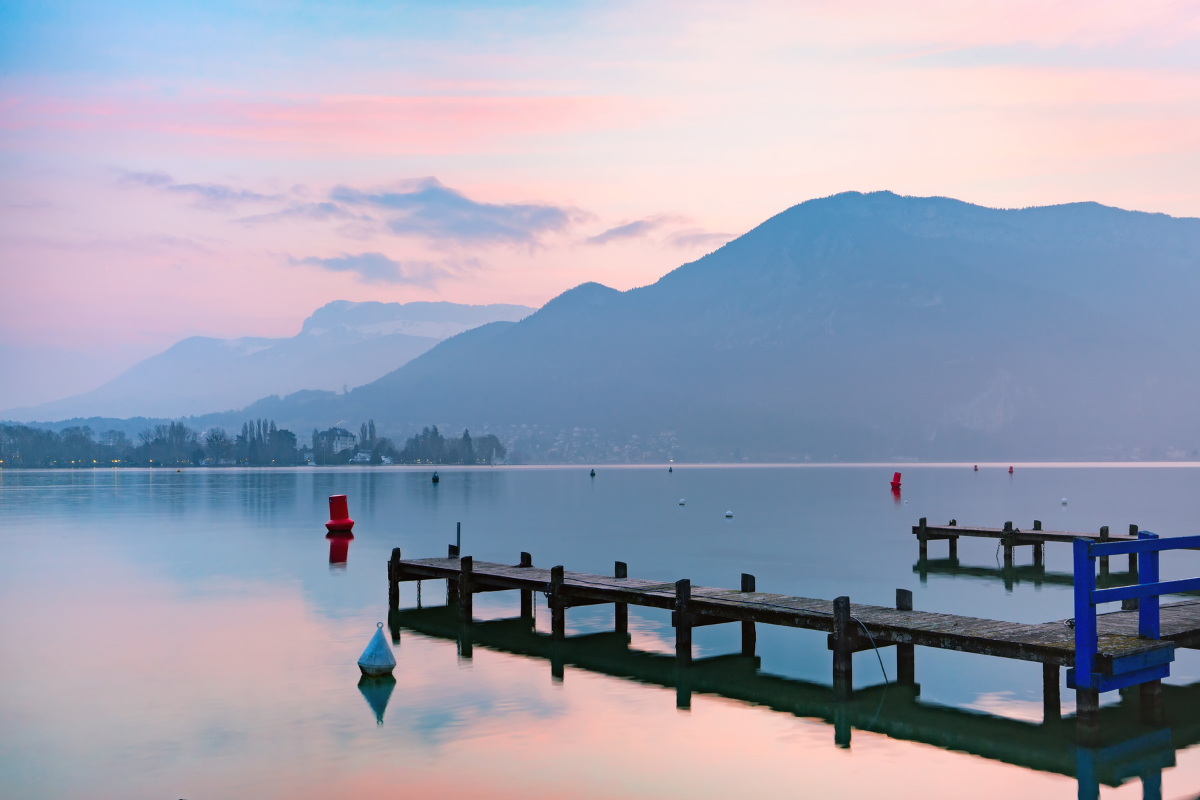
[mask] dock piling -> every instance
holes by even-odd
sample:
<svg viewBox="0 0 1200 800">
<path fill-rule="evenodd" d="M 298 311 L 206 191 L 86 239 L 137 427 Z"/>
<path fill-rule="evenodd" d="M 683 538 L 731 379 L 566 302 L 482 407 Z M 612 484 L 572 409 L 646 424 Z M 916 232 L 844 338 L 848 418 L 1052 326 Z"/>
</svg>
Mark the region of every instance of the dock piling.
<svg viewBox="0 0 1200 800">
<path fill-rule="evenodd" d="M 1007 570 L 1013 568 L 1013 559 L 1015 540 L 1012 521 L 1006 521 L 1004 525 L 1003 552 L 1004 550 L 1004 565 Z"/>
<path fill-rule="evenodd" d="M 1107 578 L 1110 573 L 1109 557 L 1102 555 L 1099 559 L 1099 572 L 1101 576 Z M 1109 526 L 1102 526 L 1099 531 L 1100 535 L 1100 542 L 1106 542 L 1109 540 Z"/>
<path fill-rule="evenodd" d="M 836 699 L 848 699 L 852 692 L 853 674 L 851 631 L 852 625 L 849 596 L 842 596 L 835 599 L 833 603 L 834 629 L 833 682 Z"/>
<path fill-rule="evenodd" d="M 446 605 L 458 604 L 460 595 L 457 579 L 451 578 L 447 578 L 446 585 Z M 459 546 L 452 544 L 448 546 L 448 558 L 459 558 Z"/>
<path fill-rule="evenodd" d="M 1128 555 L 1128 571 L 1134 583 L 1138 583 L 1138 565 L 1137 554 L 1132 553 Z M 1139 600 L 1136 598 L 1122 600 L 1122 610 L 1139 610 Z M 1129 527 L 1129 535 L 1133 537 L 1137 537 L 1139 529 L 1138 525 L 1132 524 Z"/>
<path fill-rule="evenodd" d="M 556 637 L 562 638 L 565 634 L 565 602 L 559 591 L 564 579 L 564 568 L 561 564 L 552 568 L 551 573 L 550 595 L 548 601 L 551 610 L 552 626 L 552 634 Z"/>
<path fill-rule="evenodd" d="M 902 643 L 897 645 L 897 684 L 910 686 L 915 684 L 915 645 Z M 900 611 L 913 611 L 913 598 L 911 590 L 896 589 L 896 609 Z"/>
<path fill-rule="evenodd" d="M 756 622 L 747 620 L 741 622 L 742 634 L 742 655 L 754 657 L 756 648 Z M 756 580 L 754 575 L 743 573 L 741 577 L 741 583 L 740 588 L 742 592 L 756 592 Z"/>
<path fill-rule="evenodd" d="M 675 612 L 674 616 L 676 631 L 676 655 L 679 663 L 685 664 L 690 662 L 692 653 L 692 622 L 689 607 L 691 584 L 689 579 L 681 579 L 675 583 Z"/>
<path fill-rule="evenodd" d="M 628 633 L 628 604 L 618 602 L 614 604 L 614 630 L 619 633 Z M 626 562 L 616 561 L 614 567 L 614 578 L 619 579 L 625 579 L 629 576 Z"/>
<path fill-rule="evenodd" d="M 401 569 L 401 548 L 393 548 L 387 568 L 389 583 L 389 609 L 396 610 L 399 606 L 399 581 Z"/>
<path fill-rule="evenodd" d="M 1060 674 L 1061 670 L 1059 665 L 1047 663 L 1043 663 L 1043 723 L 1058 722 L 1061 718 Z"/>
<path fill-rule="evenodd" d="M 473 616 L 473 591 L 472 582 L 473 560 L 471 556 L 465 556 L 460 559 L 460 577 L 458 582 L 460 618 L 465 622 L 470 622 Z"/>
<path fill-rule="evenodd" d="M 534 615 L 533 606 L 533 591 L 529 589 L 522 589 L 520 592 L 520 616 L 525 619 L 532 619 Z M 532 568 L 532 558 L 530 553 L 526 552 L 521 552 L 519 566 L 523 568 Z"/>
<path fill-rule="evenodd" d="M 1163 721 L 1162 683 L 1161 679 L 1141 683 L 1139 689 L 1140 713 L 1141 721 L 1147 725 L 1161 725 Z"/>
<path fill-rule="evenodd" d="M 927 518 L 923 517 L 919 520 L 918 528 L 919 556 L 922 560 L 928 558 L 927 522 Z"/>
</svg>

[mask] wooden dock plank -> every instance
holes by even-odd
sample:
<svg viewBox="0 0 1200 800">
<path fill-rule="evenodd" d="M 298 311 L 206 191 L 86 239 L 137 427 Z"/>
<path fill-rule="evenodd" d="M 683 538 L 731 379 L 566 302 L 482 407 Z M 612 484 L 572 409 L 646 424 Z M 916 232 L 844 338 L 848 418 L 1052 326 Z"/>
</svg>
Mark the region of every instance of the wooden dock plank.
<svg viewBox="0 0 1200 800">
<path fill-rule="evenodd" d="M 931 525 L 927 524 L 925 528 L 927 538 L 943 539 L 956 536 L 980 538 L 1005 539 L 1010 537 L 1018 544 L 1031 544 L 1049 542 L 1068 542 L 1080 538 L 1089 539 L 1097 542 L 1101 541 L 1101 535 L 1097 533 L 1088 533 L 1025 529 L 1015 529 L 1010 533 L 1001 528 L 967 526 Z M 1121 534 L 1112 534 L 1107 537 L 1107 541 L 1113 542 L 1122 541 L 1136 541 L 1138 537 Z M 920 526 L 915 524 L 912 528 L 913 535 L 919 536 Z"/>
<path fill-rule="evenodd" d="M 1034 625 L 922 611 L 902 611 L 888 607 L 852 604 L 849 611 L 858 625 L 864 626 L 878 645 L 911 644 L 1068 666 L 1074 659 L 1074 630 L 1062 621 Z M 699 618 L 766 623 L 829 632 L 834 631 L 833 601 L 757 592 L 743 592 L 717 587 L 693 587 L 687 613 Z M 565 571 L 557 590 L 567 605 L 581 601 L 624 603 L 664 609 L 675 609 L 676 584 L 635 578 L 620 578 Z M 496 587 L 538 591 L 551 591 L 551 570 L 473 561 L 472 584 L 487 591 Z M 1100 653 L 1114 657 L 1152 650 L 1167 644 L 1137 638 L 1137 612 L 1115 612 L 1099 616 Z M 1162 606 L 1162 639 L 1184 646 L 1200 646 L 1200 600 Z M 456 579 L 462 573 L 458 557 L 399 561 L 399 580 Z M 953 528 L 958 533 L 973 530 L 995 532 L 1000 529 Z"/>
</svg>

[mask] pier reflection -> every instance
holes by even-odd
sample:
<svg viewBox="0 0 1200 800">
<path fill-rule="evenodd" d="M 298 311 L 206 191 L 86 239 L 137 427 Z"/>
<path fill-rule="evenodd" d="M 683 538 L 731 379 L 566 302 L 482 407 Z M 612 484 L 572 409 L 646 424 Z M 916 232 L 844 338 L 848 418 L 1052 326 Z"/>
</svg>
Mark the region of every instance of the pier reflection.
<svg viewBox="0 0 1200 800">
<path fill-rule="evenodd" d="M 1116 787 L 1136 778 L 1142 781 L 1144 798 L 1160 798 L 1161 770 L 1175 766 L 1175 751 L 1200 742 L 1200 684 L 1184 687 L 1163 685 L 1164 725 L 1155 728 L 1141 724 L 1136 689 L 1113 705 L 1101 708 L 1103 738 L 1093 747 L 1078 746 L 1074 717 L 1045 719 L 1041 724 L 920 702 L 920 685 L 879 685 L 854 691 L 840 700 L 831 686 L 761 673 L 759 657 L 736 654 L 680 662 L 673 656 L 630 649 L 628 633 L 614 632 L 559 638 L 536 630 L 531 616 L 483 622 L 461 622 L 457 605 L 390 611 L 388 623 L 394 642 L 399 642 L 403 629 L 456 642 L 461 657 L 470 659 L 474 646 L 550 661 L 553 680 L 564 680 L 566 666 L 674 689 L 678 708 L 689 708 L 693 693 L 716 695 L 831 724 L 836 745 L 850 747 L 853 728 L 960 752 L 1030 769 L 1077 778 L 1080 798 L 1098 798 L 1100 785 Z"/>
<path fill-rule="evenodd" d="M 1005 589 L 1011 592 L 1020 583 L 1028 583 L 1038 587 L 1045 585 L 1074 587 L 1074 574 L 1048 571 L 1043 564 L 1036 564 L 1016 566 L 1008 563 L 1001 567 L 971 566 L 962 565 L 957 557 L 936 559 L 921 558 L 912 566 L 912 571 L 918 574 L 922 585 L 926 585 L 929 575 L 1004 582 Z M 1107 588 L 1136 585 L 1138 581 L 1137 572 L 1101 572 L 1096 579 L 1097 588 Z M 1179 596 L 1200 596 L 1200 591 L 1179 592 Z"/>
</svg>

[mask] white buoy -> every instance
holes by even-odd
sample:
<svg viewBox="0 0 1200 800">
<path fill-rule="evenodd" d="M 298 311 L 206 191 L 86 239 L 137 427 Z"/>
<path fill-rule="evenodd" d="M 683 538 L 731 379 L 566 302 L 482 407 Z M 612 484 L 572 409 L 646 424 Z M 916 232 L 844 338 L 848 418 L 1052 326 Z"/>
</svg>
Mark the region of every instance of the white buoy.
<svg viewBox="0 0 1200 800">
<path fill-rule="evenodd" d="M 379 622 L 374 635 L 358 661 L 358 665 L 363 675 L 374 676 L 391 675 L 397 663 L 390 646 L 382 633 L 383 623 Z"/>
<path fill-rule="evenodd" d="M 734 516 L 733 515 L 732 511 L 727 511 L 725 515 L 726 518 L 731 518 Z"/>
<path fill-rule="evenodd" d="M 685 499 L 681 498 L 679 502 L 680 507 L 685 505 Z"/>
</svg>

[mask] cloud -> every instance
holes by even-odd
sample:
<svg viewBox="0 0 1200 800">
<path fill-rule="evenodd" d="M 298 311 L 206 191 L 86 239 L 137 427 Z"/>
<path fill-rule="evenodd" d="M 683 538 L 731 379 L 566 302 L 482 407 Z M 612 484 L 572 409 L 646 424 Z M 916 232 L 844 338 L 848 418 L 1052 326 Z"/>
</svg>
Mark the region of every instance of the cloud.
<svg viewBox="0 0 1200 800">
<path fill-rule="evenodd" d="M 541 235 L 565 230 L 572 222 L 572 210 L 552 205 L 530 204 L 497 204 L 477 202 L 445 186 L 433 177 L 404 183 L 394 191 L 366 192 L 344 186 L 336 187 L 331 194 L 331 199 L 349 205 L 360 205 L 384 210 L 388 215 L 386 224 L 393 233 L 469 243 L 502 242 L 521 244 L 535 244 Z"/>
<path fill-rule="evenodd" d="M 478 268 L 478 263 L 473 260 L 461 263 L 439 265 L 428 261 L 416 261 L 398 262 L 377 251 L 357 254 L 345 254 L 330 258 L 308 257 L 300 259 L 290 259 L 291 263 L 315 266 L 334 272 L 353 272 L 362 282 L 371 283 L 404 284 L 429 287 L 442 278 L 451 277 L 455 272 L 465 268 Z"/>
<path fill-rule="evenodd" d="M 279 195 L 266 195 L 221 184 L 208 183 L 177 184 L 171 176 L 161 172 L 154 171 L 141 173 L 131 172 L 123 174 L 121 183 L 127 185 L 138 185 L 161 190 L 167 192 L 191 197 L 197 205 L 210 208 L 221 208 L 242 202 L 254 202 L 275 201 L 281 199 Z"/>
<path fill-rule="evenodd" d="M 585 243 L 595 245 L 603 245 L 615 240 L 641 237 L 646 235 L 661 226 L 661 220 L 651 218 L 632 222 L 609 229 L 595 236 L 586 239 Z"/>
<path fill-rule="evenodd" d="M 699 249 L 703 248 L 716 249 L 735 238 L 737 234 L 707 231 L 703 229 L 684 229 L 673 233 L 667 237 L 667 244 L 682 249 Z"/>
<path fill-rule="evenodd" d="M 332 202 L 317 202 L 294 205 L 279 211 L 239 218 L 237 222 L 247 225 L 293 220 L 297 219 L 311 221 L 348 220 L 368 222 L 374 220 L 371 216 L 364 214 L 355 214 Z"/>
</svg>

